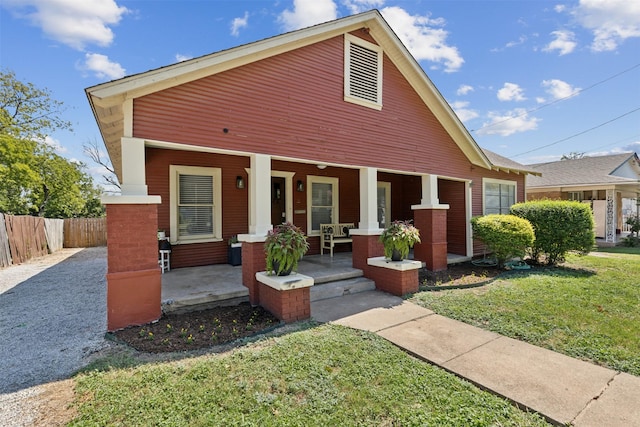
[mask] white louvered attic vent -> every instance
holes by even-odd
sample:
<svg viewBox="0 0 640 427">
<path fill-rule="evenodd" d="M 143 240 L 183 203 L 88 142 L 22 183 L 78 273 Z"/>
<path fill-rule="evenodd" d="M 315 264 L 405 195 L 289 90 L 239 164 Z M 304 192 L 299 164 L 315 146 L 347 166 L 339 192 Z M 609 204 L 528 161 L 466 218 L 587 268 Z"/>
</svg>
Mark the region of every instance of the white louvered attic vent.
<svg viewBox="0 0 640 427">
<path fill-rule="evenodd" d="M 380 47 L 352 36 L 347 35 L 345 47 L 345 100 L 378 109 L 382 108 L 382 51 Z"/>
</svg>

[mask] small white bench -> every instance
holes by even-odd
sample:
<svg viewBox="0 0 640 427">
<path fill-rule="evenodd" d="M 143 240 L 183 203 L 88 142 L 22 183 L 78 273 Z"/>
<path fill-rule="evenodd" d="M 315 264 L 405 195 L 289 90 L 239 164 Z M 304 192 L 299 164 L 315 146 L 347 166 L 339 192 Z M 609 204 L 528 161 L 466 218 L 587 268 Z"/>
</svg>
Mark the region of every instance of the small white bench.
<svg viewBox="0 0 640 427">
<path fill-rule="evenodd" d="M 343 243 L 352 243 L 352 238 L 348 235 L 351 229 L 355 228 L 353 223 L 337 223 L 333 224 L 320 224 L 321 242 L 321 255 L 323 255 L 325 249 L 329 249 L 331 257 L 333 257 L 333 249 L 336 244 Z"/>
</svg>

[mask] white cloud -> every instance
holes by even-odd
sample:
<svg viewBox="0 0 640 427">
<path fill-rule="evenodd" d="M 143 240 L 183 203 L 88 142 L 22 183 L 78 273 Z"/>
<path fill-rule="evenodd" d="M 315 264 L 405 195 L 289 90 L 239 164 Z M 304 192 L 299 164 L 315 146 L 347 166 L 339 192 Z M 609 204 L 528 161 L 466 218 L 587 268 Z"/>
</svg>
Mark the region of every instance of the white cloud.
<svg viewBox="0 0 640 427">
<path fill-rule="evenodd" d="M 475 118 L 480 117 L 477 111 L 467 108 L 469 106 L 469 102 L 465 101 L 456 101 L 450 104 L 456 114 L 462 122 L 466 122 Z"/>
<path fill-rule="evenodd" d="M 52 137 L 47 135 L 43 141 L 42 142 L 53 149 L 57 152 L 62 154 L 63 153 L 67 152 L 68 150 L 60 144 L 60 141 Z"/>
<path fill-rule="evenodd" d="M 343 0 L 343 4 L 348 8 L 351 14 L 355 14 L 363 12 L 372 9 L 380 8 L 385 2 L 385 0 Z"/>
<path fill-rule="evenodd" d="M 245 11 L 244 15 L 242 18 L 238 17 L 234 18 L 231 24 L 231 33 L 234 37 L 239 35 L 239 30 L 243 28 L 247 28 L 248 22 L 249 13 Z"/>
<path fill-rule="evenodd" d="M 523 89 L 519 85 L 512 83 L 506 82 L 502 88 L 498 90 L 497 94 L 497 98 L 501 101 L 523 101 L 527 99 L 523 93 Z"/>
<path fill-rule="evenodd" d="M 473 87 L 469 85 L 463 84 L 464 85 L 460 85 L 456 92 L 457 95 L 465 95 L 469 93 L 470 92 L 474 91 L 474 89 Z"/>
<path fill-rule="evenodd" d="M 515 109 L 504 114 L 501 114 L 494 112 L 489 113 L 489 122 L 484 124 L 477 132 L 478 135 L 493 135 L 508 136 L 516 133 L 534 130 L 537 128 L 540 119 L 533 117 L 529 117 L 527 111 L 524 109 Z"/>
<path fill-rule="evenodd" d="M 544 87 L 546 92 L 552 96 L 552 100 L 556 100 L 570 97 L 575 95 L 582 89 L 572 86 L 568 83 L 558 79 L 552 79 L 550 80 L 543 80 L 540 86 Z"/>
<path fill-rule="evenodd" d="M 91 71 L 99 78 L 107 78 L 112 80 L 124 77 L 126 70 L 121 65 L 116 62 L 113 62 L 105 55 L 93 53 L 87 53 L 85 56 L 85 62 L 83 65 L 83 69 Z"/>
<path fill-rule="evenodd" d="M 294 0 L 293 10 L 286 9 L 279 15 L 278 20 L 286 31 L 290 31 L 337 19 L 337 5 L 331 0 Z"/>
<path fill-rule="evenodd" d="M 78 50 L 83 50 L 87 44 L 95 44 L 101 46 L 108 46 L 112 43 L 114 36 L 111 26 L 118 24 L 121 19 L 129 10 L 123 6 L 118 6 L 114 0 L 4 0 L 4 6 L 10 8 L 19 16 L 28 19 L 35 25 L 39 27 L 51 38 Z"/>
<path fill-rule="evenodd" d="M 581 0 L 578 6 L 570 10 L 577 22 L 585 28 L 591 31 L 594 37 L 590 48 L 596 52 L 615 50 L 626 38 L 640 37 L 640 2 L 632 0 Z"/>
<path fill-rule="evenodd" d="M 551 35 L 556 38 L 541 50 L 549 52 L 558 51 L 560 56 L 573 52 L 577 44 L 575 40 L 575 34 L 571 31 L 563 30 L 552 31 Z"/>
<path fill-rule="evenodd" d="M 192 57 L 194 56 L 177 53 L 175 56 L 175 58 L 176 62 L 180 62 L 188 60 L 194 58 Z"/>
<path fill-rule="evenodd" d="M 381 13 L 410 52 L 418 61 L 425 60 L 444 64 L 445 72 L 454 72 L 459 70 L 464 61 L 457 48 L 446 43 L 448 32 L 441 28 L 445 25 L 445 20 L 441 18 L 432 19 L 428 16 L 411 15 L 402 8 L 393 6 L 384 8 Z"/>
</svg>

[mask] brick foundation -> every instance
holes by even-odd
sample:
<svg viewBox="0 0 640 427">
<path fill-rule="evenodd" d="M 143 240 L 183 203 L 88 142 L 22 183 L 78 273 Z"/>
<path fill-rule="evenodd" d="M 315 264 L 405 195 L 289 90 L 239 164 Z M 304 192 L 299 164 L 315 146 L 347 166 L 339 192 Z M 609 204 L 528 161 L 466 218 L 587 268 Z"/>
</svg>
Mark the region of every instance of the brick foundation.
<svg viewBox="0 0 640 427">
<path fill-rule="evenodd" d="M 107 204 L 107 245 L 108 263 L 107 286 L 107 329 L 111 331 L 131 325 L 142 324 L 158 319 L 161 315 L 161 277 L 158 262 L 157 223 L 157 204 Z"/>
<path fill-rule="evenodd" d="M 422 264 L 418 261 L 408 261 L 394 262 L 386 260 L 382 257 L 374 258 L 368 260 L 368 264 L 369 278 L 374 281 L 376 285 L 376 289 L 398 296 L 403 296 L 408 294 L 417 292 L 419 287 L 418 279 L 418 272 Z"/>
<path fill-rule="evenodd" d="M 367 273 L 368 267 L 367 260 L 370 258 L 382 256 L 384 255 L 384 247 L 380 240 L 380 235 L 351 235 L 352 241 L 352 260 L 353 268 L 361 269 L 364 273 L 365 277 L 368 277 Z"/>
<path fill-rule="evenodd" d="M 264 242 L 243 242 L 242 247 L 242 279 L 243 285 L 247 287 L 249 291 L 249 298 L 251 305 L 255 306 L 260 304 L 260 290 L 259 283 L 256 279 L 256 273 L 266 269 L 266 258 L 264 248 Z"/>
<path fill-rule="evenodd" d="M 277 290 L 267 285 L 258 282 L 260 297 L 260 305 L 269 311 L 279 319 L 285 322 L 293 322 L 301 320 L 309 319 L 311 315 L 310 302 L 310 287 L 287 290 Z"/>
<path fill-rule="evenodd" d="M 447 211 L 444 209 L 416 209 L 414 212 L 414 224 L 420 231 L 421 243 L 415 245 L 414 250 L 414 259 L 424 261 L 428 270 L 435 271 L 447 270 Z"/>
</svg>

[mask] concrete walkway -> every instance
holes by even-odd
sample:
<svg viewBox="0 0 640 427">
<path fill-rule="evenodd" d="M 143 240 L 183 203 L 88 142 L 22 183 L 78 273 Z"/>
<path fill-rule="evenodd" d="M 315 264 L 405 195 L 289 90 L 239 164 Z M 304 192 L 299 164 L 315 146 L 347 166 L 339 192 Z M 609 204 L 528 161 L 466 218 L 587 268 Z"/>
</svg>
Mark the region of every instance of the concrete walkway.
<svg viewBox="0 0 640 427">
<path fill-rule="evenodd" d="M 312 303 L 312 317 L 317 321 L 328 322 L 376 333 L 415 356 L 445 369 L 517 404 L 542 414 L 550 421 L 559 425 L 592 426 L 640 426 L 640 377 L 605 368 L 516 340 L 438 315 L 427 309 L 382 292 L 371 291 Z"/>
</svg>

